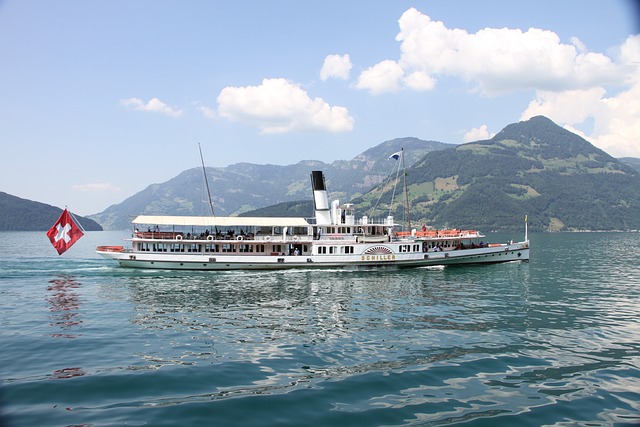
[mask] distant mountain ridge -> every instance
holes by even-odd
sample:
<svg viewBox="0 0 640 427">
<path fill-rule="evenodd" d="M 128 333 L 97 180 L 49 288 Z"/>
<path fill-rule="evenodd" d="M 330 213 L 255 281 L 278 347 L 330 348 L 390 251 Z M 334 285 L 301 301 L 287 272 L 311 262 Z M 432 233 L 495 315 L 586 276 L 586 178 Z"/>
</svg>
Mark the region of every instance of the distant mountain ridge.
<svg viewBox="0 0 640 427">
<path fill-rule="evenodd" d="M 417 161 L 428 152 L 448 148 L 455 145 L 406 137 L 384 142 L 362 153 L 351 160 L 338 160 L 331 163 L 309 160 L 286 166 L 239 163 L 222 168 L 206 168 L 216 215 L 227 216 L 239 214 L 278 203 L 309 199 L 311 195 L 309 176 L 311 171 L 319 169 L 324 171 L 332 197 L 347 200 L 367 192 L 386 178 L 396 164 L 396 160 L 389 160 L 389 156 L 404 148 L 407 165 Z M 202 169 L 194 168 L 185 171 L 167 182 L 151 185 L 120 203 L 109 207 L 103 212 L 89 216 L 108 229 L 121 229 L 128 228 L 133 217 L 139 214 L 164 215 L 210 215 Z"/>
<path fill-rule="evenodd" d="M 60 208 L 39 202 L 23 199 L 13 195 L 0 191 L 0 231 L 47 231 L 56 221 L 62 212 Z M 81 226 L 87 231 L 102 231 L 102 227 L 98 223 L 91 219 L 75 215 Z"/>
</svg>

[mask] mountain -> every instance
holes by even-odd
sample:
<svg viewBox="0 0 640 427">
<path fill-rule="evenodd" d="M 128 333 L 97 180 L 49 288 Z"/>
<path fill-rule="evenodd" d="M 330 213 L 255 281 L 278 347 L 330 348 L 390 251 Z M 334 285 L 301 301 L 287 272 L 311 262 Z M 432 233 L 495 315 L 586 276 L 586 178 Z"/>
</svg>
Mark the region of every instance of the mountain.
<svg viewBox="0 0 640 427">
<path fill-rule="evenodd" d="M 0 231 L 47 231 L 56 221 L 62 212 L 62 209 L 46 204 L 17 197 L 4 192 L 0 192 Z M 97 223 L 91 219 L 79 216 L 74 216 L 86 231 L 102 231 L 102 227 Z"/>
<path fill-rule="evenodd" d="M 215 214 L 223 216 L 234 215 L 279 203 L 311 198 L 310 171 L 319 169 L 324 171 L 332 197 L 347 200 L 364 194 L 387 178 L 397 162 L 389 159 L 390 155 L 404 148 L 406 164 L 409 165 L 419 160 L 428 152 L 452 147 L 455 145 L 406 137 L 384 142 L 362 153 L 351 160 L 339 160 L 331 163 L 309 160 L 286 166 L 239 163 L 222 168 L 205 168 L 211 191 Z M 108 229 L 121 229 L 128 228 L 133 217 L 139 214 L 174 215 L 209 215 L 210 211 L 202 169 L 194 168 L 185 171 L 167 182 L 151 185 L 120 203 L 90 217 Z"/>
<path fill-rule="evenodd" d="M 479 228 L 486 231 L 522 229 L 525 215 L 529 217 L 530 229 L 535 231 L 620 230 L 640 229 L 640 175 L 636 170 L 612 157 L 580 137 L 560 127 L 547 118 L 539 116 L 526 121 L 509 125 L 491 139 L 464 144 L 448 149 L 428 153 L 407 172 L 407 182 L 411 203 L 411 219 L 413 227 L 425 224 L 436 227 Z M 387 185 L 353 201 L 361 212 L 371 209 L 380 200 L 374 216 L 387 215 L 393 189 Z M 396 202 L 392 210 L 397 220 L 406 217 L 403 199 L 396 194 Z"/>
<path fill-rule="evenodd" d="M 625 157 L 623 158 L 619 158 L 618 160 L 630 166 L 636 170 L 636 171 L 640 172 L 640 158 Z"/>
</svg>

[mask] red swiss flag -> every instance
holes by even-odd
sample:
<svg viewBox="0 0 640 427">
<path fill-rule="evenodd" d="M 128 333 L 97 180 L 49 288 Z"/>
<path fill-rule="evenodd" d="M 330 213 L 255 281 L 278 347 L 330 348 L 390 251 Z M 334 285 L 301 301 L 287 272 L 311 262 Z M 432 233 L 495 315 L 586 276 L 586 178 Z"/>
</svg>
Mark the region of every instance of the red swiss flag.
<svg viewBox="0 0 640 427">
<path fill-rule="evenodd" d="M 67 250 L 79 239 L 84 235 L 83 231 L 80 228 L 74 221 L 66 208 L 57 221 L 49 230 L 47 234 L 51 243 L 60 255 L 61 255 Z"/>
</svg>

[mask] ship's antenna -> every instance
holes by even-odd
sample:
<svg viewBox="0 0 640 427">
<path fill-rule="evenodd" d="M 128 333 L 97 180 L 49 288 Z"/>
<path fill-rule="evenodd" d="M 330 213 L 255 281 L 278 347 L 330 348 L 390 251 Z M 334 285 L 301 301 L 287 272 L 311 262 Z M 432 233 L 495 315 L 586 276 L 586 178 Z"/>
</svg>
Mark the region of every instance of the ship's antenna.
<svg viewBox="0 0 640 427">
<path fill-rule="evenodd" d="M 201 160 L 204 178 L 205 183 L 208 197 L 209 204 L 212 216 L 215 216 L 213 204 L 210 191 L 204 163 L 201 147 L 200 143 L 198 143 Z"/>
</svg>

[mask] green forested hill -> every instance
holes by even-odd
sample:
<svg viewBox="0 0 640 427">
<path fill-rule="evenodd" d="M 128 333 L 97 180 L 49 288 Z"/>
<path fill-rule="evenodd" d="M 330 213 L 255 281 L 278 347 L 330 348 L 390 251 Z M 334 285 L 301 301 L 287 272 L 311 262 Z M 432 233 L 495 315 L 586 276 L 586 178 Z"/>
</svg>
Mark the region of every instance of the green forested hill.
<svg viewBox="0 0 640 427">
<path fill-rule="evenodd" d="M 54 224 L 62 212 L 62 209 L 50 205 L 20 198 L 0 191 L 0 231 L 46 231 Z M 85 230 L 90 231 L 101 231 L 102 227 L 94 221 L 85 217 L 75 216 Z"/>
<path fill-rule="evenodd" d="M 465 144 L 450 149 L 429 153 L 408 171 L 407 180 L 410 197 L 412 225 L 428 224 L 437 227 L 447 226 L 491 230 L 511 230 L 521 228 L 525 215 L 529 216 L 531 230 L 545 231 L 574 230 L 619 230 L 640 229 L 640 173 L 595 147 L 582 138 L 558 126 L 547 118 L 535 117 L 527 121 L 509 125 L 492 139 Z M 361 209 L 370 209 L 380 197 L 382 203 L 378 207 L 378 215 L 388 210 L 391 188 L 378 188 L 356 201 Z M 401 198 L 397 198 L 394 210 L 396 218 L 404 218 L 406 209 Z"/>
</svg>

